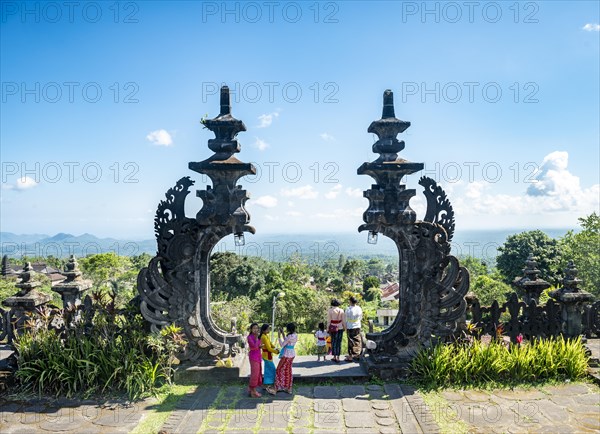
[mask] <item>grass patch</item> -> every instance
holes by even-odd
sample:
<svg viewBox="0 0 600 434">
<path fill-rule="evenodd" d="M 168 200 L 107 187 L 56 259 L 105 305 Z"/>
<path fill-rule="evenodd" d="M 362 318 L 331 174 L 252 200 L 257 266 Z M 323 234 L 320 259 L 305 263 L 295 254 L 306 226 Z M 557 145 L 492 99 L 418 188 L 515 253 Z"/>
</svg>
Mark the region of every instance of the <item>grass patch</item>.
<svg viewBox="0 0 600 434">
<path fill-rule="evenodd" d="M 151 412 L 147 413 L 136 427 L 130 434 L 138 434 L 157 433 L 168 418 L 178 402 L 187 394 L 193 391 L 198 386 L 192 385 L 174 385 L 170 386 L 166 386 L 158 392 L 156 408 Z"/>
<path fill-rule="evenodd" d="M 453 408 L 441 394 L 435 391 L 421 391 L 420 393 L 435 421 L 438 425 L 441 433 L 465 434 L 468 432 L 469 428 L 468 424 L 462 420 Z"/>
</svg>

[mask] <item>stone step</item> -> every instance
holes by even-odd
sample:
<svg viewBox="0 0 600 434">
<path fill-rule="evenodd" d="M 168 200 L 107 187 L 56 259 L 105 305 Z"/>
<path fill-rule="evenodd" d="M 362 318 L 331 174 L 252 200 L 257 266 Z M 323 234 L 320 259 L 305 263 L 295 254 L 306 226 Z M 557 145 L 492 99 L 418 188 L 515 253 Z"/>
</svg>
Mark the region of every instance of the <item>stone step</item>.
<svg viewBox="0 0 600 434">
<path fill-rule="evenodd" d="M 356 379 L 366 380 L 371 377 L 362 363 L 346 362 L 333 363 L 329 357 L 327 361 L 316 361 L 316 356 L 298 356 L 294 359 L 293 366 L 293 376 L 295 382 L 311 382 L 324 380 L 341 381 L 355 380 Z M 243 379 L 245 382 L 249 377 L 249 364 L 247 360 L 243 360 L 236 366 L 232 368 L 219 368 L 212 366 L 194 366 L 191 364 L 183 364 L 178 367 L 176 371 L 175 378 L 175 383 L 192 383 L 196 382 L 215 383 L 220 383 L 224 381 Z M 278 359 L 274 360 L 276 366 Z"/>
</svg>

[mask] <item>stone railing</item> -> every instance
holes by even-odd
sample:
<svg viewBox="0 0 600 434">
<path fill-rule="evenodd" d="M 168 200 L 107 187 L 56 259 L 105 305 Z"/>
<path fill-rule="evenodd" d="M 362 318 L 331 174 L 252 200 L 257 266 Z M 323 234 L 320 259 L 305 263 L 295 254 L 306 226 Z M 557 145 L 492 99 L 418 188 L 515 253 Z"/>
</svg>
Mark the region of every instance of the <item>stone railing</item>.
<svg viewBox="0 0 600 434">
<path fill-rule="evenodd" d="M 26 263 L 22 272 L 18 274 L 20 281 L 15 285 L 19 291 L 1 303 L 6 309 L 0 308 L 0 341 L 6 339 L 8 344 L 12 344 L 16 336 L 24 331 L 27 327 L 36 326 L 43 322 L 48 322 L 55 328 L 68 327 L 70 323 L 79 319 L 85 307 L 81 300 L 82 294 L 92 286 L 91 281 L 82 279 L 82 275 L 75 258 L 71 256 L 64 272 L 65 280 L 54 286 L 52 290 L 60 294 L 63 305 L 61 309 L 51 304 L 51 296 L 38 290 L 41 285 L 37 274 L 33 269 L 30 263 Z M 85 304 L 91 305 L 91 301 Z"/>
<path fill-rule="evenodd" d="M 515 344 L 521 337 L 525 339 L 544 338 L 556 336 L 575 337 L 582 335 L 589 337 L 600 337 L 600 301 L 593 302 L 593 296 L 589 293 L 581 290 L 577 287 L 581 282 L 577 277 L 577 270 L 571 261 L 567 267 L 561 288 L 551 292 L 549 300 L 544 304 L 538 304 L 541 291 L 551 286 L 538 278 L 535 259 L 530 255 L 522 278 L 515 280 L 514 285 L 523 290 L 525 299 L 520 300 L 516 292 L 511 294 L 507 301 L 501 304 L 495 301 L 489 306 L 481 306 L 476 294 L 470 293 L 466 296 L 467 306 L 466 320 L 460 332 L 476 337 L 487 335 L 494 337 L 507 336 Z M 465 327 L 468 322 L 474 327 Z"/>
</svg>

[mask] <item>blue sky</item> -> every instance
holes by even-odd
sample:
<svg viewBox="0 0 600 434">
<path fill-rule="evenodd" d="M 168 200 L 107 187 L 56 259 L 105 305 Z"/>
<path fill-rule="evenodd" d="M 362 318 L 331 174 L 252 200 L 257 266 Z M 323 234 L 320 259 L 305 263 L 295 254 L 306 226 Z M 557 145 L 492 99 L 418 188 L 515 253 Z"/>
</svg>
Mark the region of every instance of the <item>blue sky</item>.
<svg viewBox="0 0 600 434">
<path fill-rule="evenodd" d="M 200 188 L 208 181 L 187 168 L 188 161 L 201 161 L 211 155 L 206 141 L 213 136 L 199 124 L 200 118 L 219 114 L 217 87 L 225 82 L 233 89 L 233 114 L 244 121 L 248 130 L 237 137 L 243 146 L 239 159 L 257 164 L 260 176 L 240 182 L 253 196 L 247 205 L 254 225 L 260 233 L 355 232 L 368 202 L 361 195 L 373 180 L 356 174 L 358 166 L 377 157 L 370 150 L 375 138 L 366 132 L 370 123 L 381 116 L 382 92 L 389 87 L 395 92 L 396 116 L 413 124 L 401 137 L 407 144 L 400 157 L 426 164 L 426 174 L 435 178 L 447 191 L 456 211 L 457 229 L 552 228 L 576 227 L 578 217 L 598 210 L 600 149 L 600 11 L 598 2 L 475 2 L 472 10 L 463 2 L 279 2 L 272 11 L 268 2 L 81 2 L 71 10 L 61 2 L 1 2 L 1 23 L 1 231 L 23 233 L 89 232 L 101 236 L 139 239 L 152 238 L 155 207 L 179 178 L 189 174 Z M 407 184 L 418 191 L 411 204 L 423 218 L 424 202 L 417 183 L 420 173 L 407 178 Z M 194 215 L 202 203 L 190 194 L 187 213 Z"/>
</svg>

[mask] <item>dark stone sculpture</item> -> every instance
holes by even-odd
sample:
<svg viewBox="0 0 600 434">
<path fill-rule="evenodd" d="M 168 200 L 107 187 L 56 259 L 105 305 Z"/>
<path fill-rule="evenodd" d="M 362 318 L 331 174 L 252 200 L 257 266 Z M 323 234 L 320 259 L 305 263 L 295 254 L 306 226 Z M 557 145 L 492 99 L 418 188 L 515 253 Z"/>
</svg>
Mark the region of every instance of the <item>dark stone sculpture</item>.
<svg viewBox="0 0 600 434">
<path fill-rule="evenodd" d="M 75 306 L 81 302 L 81 294 L 86 290 L 92 287 L 92 281 L 81 279 L 82 273 L 79 269 L 77 261 L 73 255 L 71 255 L 63 273 L 66 279 L 53 287 L 52 290 L 60 294 L 63 304 L 63 308 L 66 309 L 70 306 Z"/>
<path fill-rule="evenodd" d="M 36 309 L 50 301 L 51 297 L 49 295 L 39 292 L 36 288 L 42 285 L 37 279 L 37 274 L 33 269 L 30 262 L 27 262 L 19 275 L 20 281 L 15 285 L 19 290 L 16 294 L 4 300 L 2 304 L 10 309 L 6 315 L 7 327 L 6 326 L 8 343 L 11 343 L 17 333 L 20 333 L 24 328 L 27 317 L 35 313 Z"/>
<path fill-rule="evenodd" d="M 523 270 L 523 276 L 514 280 L 513 284 L 524 291 L 524 302 L 528 304 L 533 300 L 537 304 L 539 304 L 539 297 L 543 291 L 551 286 L 551 284 L 542 279 L 539 278 L 540 270 L 536 268 L 538 264 L 534 256 L 530 253 L 526 261 L 526 266 Z"/>
<path fill-rule="evenodd" d="M 391 326 L 380 333 L 367 333 L 367 339 L 375 343 L 375 348 L 369 349 L 366 360 L 369 371 L 382 376 L 391 376 L 403 373 L 421 348 L 428 347 L 452 334 L 457 327 L 457 322 L 464 317 L 466 309 L 465 296 L 469 287 L 469 273 L 450 253 L 450 242 L 454 229 L 454 213 L 444 191 L 431 178 L 422 177 L 418 183 L 424 187 L 428 205 L 424 221 L 417 221 L 415 212 L 410 208 L 409 201 L 416 193 L 401 183 L 403 177 L 423 169 L 423 163 L 413 163 L 397 157 L 406 144 L 395 137 L 410 127 L 410 122 L 400 120 L 395 117 L 392 91 L 385 90 L 382 118 L 372 123 L 368 130 L 378 135 L 379 139 L 373 146 L 373 151 L 381 155 L 374 161 L 362 164 L 356 172 L 374 177 L 376 183 L 363 193 L 369 201 L 369 206 L 363 216 L 365 223 L 359 227 L 359 231 L 367 231 L 371 234 L 381 233 L 395 241 L 399 254 L 399 267 L 400 307 L 398 315 Z"/>
<path fill-rule="evenodd" d="M 249 196 L 236 182 L 243 176 L 256 173 L 255 167 L 251 164 L 241 162 L 233 155 L 242 149 L 236 138 L 238 133 L 246 130 L 245 124 L 231 115 L 229 88 L 225 86 L 221 88 L 220 113 L 216 118 L 203 121 L 205 127 L 215 133 L 215 138 L 208 141 L 208 147 L 216 154 L 201 162 L 189 162 L 189 169 L 209 176 L 213 185 L 196 193 L 204 201 L 195 218 L 186 217 L 184 210 L 185 200 L 194 181 L 187 177 L 182 178 L 166 194 L 166 200 L 159 203 L 155 219 L 155 230 L 158 247 L 158 253 L 138 275 L 138 291 L 141 297 L 141 312 L 155 330 L 172 322 L 183 328 L 188 344 L 182 357 L 198 364 L 213 364 L 216 356 L 235 356 L 241 352 L 240 335 L 219 330 L 210 315 L 210 277 L 209 260 L 212 249 L 225 236 L 235 234 L 237 239 L 241 239 L 244 232 L 254 233 L 255 229 L 248 225 L 250 217 L 244 206 Z"/>
<path fill-rule="evenodd" d="M 569 261 L 566 269 L 562 287 L 550 293 L 550 296 L 559 302 L 561 306 L 562 322 L 562 332 L 565 337 L 571 338 L 576 337 L 581 335 L 583 331 L 583 317 L 585 304 L 593 300 L 592 294 L 579 289 L 578 286 L 581 280 L 577 278 L 578 271 L 574 265 L 573 261 Z"/>
</svg>

